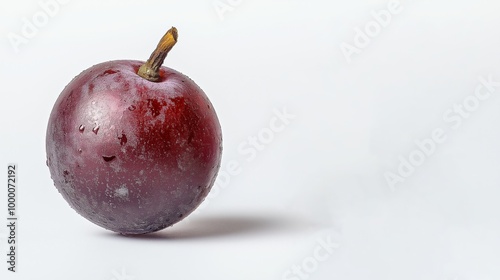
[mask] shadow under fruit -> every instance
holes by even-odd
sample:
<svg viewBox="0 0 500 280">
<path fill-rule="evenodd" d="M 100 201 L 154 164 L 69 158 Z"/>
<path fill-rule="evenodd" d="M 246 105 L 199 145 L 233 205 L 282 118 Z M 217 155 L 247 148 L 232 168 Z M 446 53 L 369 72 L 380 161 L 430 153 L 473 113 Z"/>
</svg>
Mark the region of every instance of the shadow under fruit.
<svg viewBox="0 0 500 280">
<path fill-rule="evenodd" d="M 211 189 L 220 166 L 222 147 L 221 129 L 215 110 L 204 92 L 188 77 L 172 69 L 161 66 L 167 54 L 177 41 L 177 30 L 173 27 L 164 36 L 147 62 L 128 60 L 110 61 L 96 65 L 84 71 L 68 84 L 57 99 L 50 115 L 46 137 L 47 163 L 55 186 L 72 208 L 85 218 L 102 227 L 123 234 L 141 234 L 160 230 L 178 222 L 198 207 Z"/>
</svg>

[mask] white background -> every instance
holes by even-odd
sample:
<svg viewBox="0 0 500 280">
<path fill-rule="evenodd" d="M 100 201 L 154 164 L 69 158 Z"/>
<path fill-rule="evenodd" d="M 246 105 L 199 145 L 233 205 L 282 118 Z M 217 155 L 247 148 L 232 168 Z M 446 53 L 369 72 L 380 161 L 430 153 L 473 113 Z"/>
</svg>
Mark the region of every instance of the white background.
<svg viewBox="0 0 500 280">
<path fill-rule="evenodd" d="M 355 45 L 356 28 L 363 29 L 375 20 L 372 11 L 387 10 L 388 0 L 338 1 L 262 0 L 120 1 L 72 0 L 58 6 L 58 10 L 16 49 L 8 37 L 15 33 L 21 37 L 23 26 L 44 11 L 37 0 L 0 2 L 0 129 L 0 176 L 6 176 L 7 163 L 19 164 L 19 229 L 18 274 L 8 272 L 6 263 L 0 264 L 0 279 L 144 280 L 149 279 L 383 279 L 467 280 L 500 279 L 500 88 L 474 105 L 474 93 L 481 77 L 500 81 L 499 3 L 495 1 L 400 1 L 401 11 L 391 16 L 390 22 L 348 58 L 341 49 L 341 44 Z M 53 187 L 45 160 L 45 133 L 48 116 L 59 93 L 72 78 L 93 64 L 116 59 L 146 59 L 165 31 L 172 25 L 179 29 L 179 41 L 164 64 L 185 73 L 200 85 L 215 105 L 223 130 L 224 148 L 222 172 L 231 160 L 241 167 L 225 186 L 187 220 L 148 237 L 127 238 L 105 231 L 76 214 Z M 384 176 L 388 171 L 397 175 L 401 159 L 420 152 L 415 142 L 428 138 L 438 128 L 445 137 L 411 174 L 391 188 Z M 283 131 L 276 132 L 254 159 L 238 151 L 238 145 L 248 145 L 248 138 L 265 131 L 279 109 L 295 116 Z M 459 125 L 442 117 L 466 99 L 472 109 Z M 6 223 L 7 190 L 0 191 L 0 219 Z M 328 239 L 339 245 L 335 250 L 324 251 L 320 262 L 315 254 Z M 0 250 L 5 257 L 7 230 L 5 226 L 0 227 Z M 228 4 L 232 9 L 218 12 L 214 4 Z M 304 274 L 292 274 L 296 265 Z"/>
</svg>

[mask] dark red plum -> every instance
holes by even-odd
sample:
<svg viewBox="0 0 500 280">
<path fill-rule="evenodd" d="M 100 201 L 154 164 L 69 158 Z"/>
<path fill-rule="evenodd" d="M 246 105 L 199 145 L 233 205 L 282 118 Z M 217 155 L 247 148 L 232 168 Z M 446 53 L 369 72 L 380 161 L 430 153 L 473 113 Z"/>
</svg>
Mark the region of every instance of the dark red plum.
<svg viewBox="0 0 500 280">
<path fill-rule="evenodd" d="M 158 47 L 147 62 L 124 60 L 101 63 L 86 70 L 72 80 L 61 93 L 54 106 L 49 119 L 46 138 L 47 162 L 55 186 L 72 208 L 85 218 L 102 227 L 123 234 L 142 234 L 163 229 L 181 220 L 195 209 L 207 195 L 213 184 L 220 166 L 222 147 L 221 129 L 215 110 L 204 92 L 188 77 L 172 69 L 161 66 L 168 52 L 177 41 L 177 30 L 173 27 L 162 39 Z"/>
</svg>

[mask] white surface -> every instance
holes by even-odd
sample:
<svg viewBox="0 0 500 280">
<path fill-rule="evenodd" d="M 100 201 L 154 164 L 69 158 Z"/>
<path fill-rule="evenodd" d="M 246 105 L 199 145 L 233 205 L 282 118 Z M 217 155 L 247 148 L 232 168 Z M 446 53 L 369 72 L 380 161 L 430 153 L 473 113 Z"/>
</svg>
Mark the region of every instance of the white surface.
<svg viewBox="0 0 500 280">
<path fill-rule="evenodd" d="M 389 1 L 373 0 L 353 1 L 221 1 L 235 6 L 220 18 L 211 0 L 181 1 L 69 1 L 15 53 L 7 34 L 22 32 L 23 20 L 43 11 L 36 0 L 0 2 L 1 117 L 0 166 L 11 162 L 19 164 L 19 229 L 18 274 L 8 273 L 6 264 L 0 265 L 0 279 L 144 280 L 149 279 L 377 279 L 476 280 L 500 279 L 500 203 L 500 109 L 500 86 L 456 129 L 442 117 L 449 109 L 473 95 L 480 76 L 500 80 L 499 3 L 492 1 L 401 1 L 402 11 L 392 16 L 391 21 L 348 63 L 340 48 L 342 43 L 354 44 L 355 27 L 363 28 L 374 19 L 371 12 L 386 9 Z M 166 60 L 166 65 L 189 75 L 204 89 L 216 108 L 223 128 L 224 142 L 223 171 L 229 162 L 237 161 L 242 171 L 190 218 L 150 237 L 124 238 L 107 232 L 76 215 L 53 187 L 45 161 L 45 128 L 54 100 L 72 77 L 94 64 L 112 59 L 146 59 L 164 32 L 173 25 L 179 29 L 179 42 Z M 403 182 L 390 189 L 383 174 L 397 171 L 401 156 L 406 158 L 418 148 L 414 142 L 428 137 L 438 128 L 447 139 Z M 251 159 L 237 147 L 269 126 L 275 111 L 285 109 L 296 117 Z M 328 237 L 339 245 L 322 257 L 320 262 L 313 260 Z M 309 271 L 302 275 L 287 273 L 296 265 L 304 264 Z M 0 213 L 6 213 L 6 191 L 1 191 Z M 6 249 L 4 225 L 0 229 L 2 256 Z"/>
</svg>

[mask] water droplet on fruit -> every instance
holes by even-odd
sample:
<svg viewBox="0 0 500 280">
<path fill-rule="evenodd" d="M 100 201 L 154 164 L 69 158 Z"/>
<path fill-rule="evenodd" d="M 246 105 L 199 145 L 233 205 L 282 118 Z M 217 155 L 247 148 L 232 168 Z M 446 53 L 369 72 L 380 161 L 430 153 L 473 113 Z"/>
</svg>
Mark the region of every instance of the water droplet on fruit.
<svg viewBox="0 0 500 280">
<path fill-rule="evenodd" d="M 98 124 L 97 126 L 92 129 L 92 132 L 97 135 L 98 132 L 100 127 Z"/>
<path fill-rule="evenodd" d="M 64 183 L 67 184 L 71 181 L 71 177 L 69 177 L 69 171 L 67 170 L 65 170 L 63 171 Z"/>
<path fill-rule="evenodd" d="M 120 140 L 120 145 L 122 145 L 122 146 L 126 144 L 127 143 L 127 139 L 126 135 L 122 133 L 122 135 L 117 138 Z"/>
<path fill-rule="evenodd" d="M 130 111 L 132 111 L 136 110 L 136 106 L 134 105 L 132 105 L 128 107 L 129 112 Z"/>
<path fill-rule="evenodd" d="M 109 162 L 115 159 L 117 157 L 115 156 L 105 156 L 103 155 L 102 157 L 104 161 Z"/>
<path fill-rule="evenodd" d="M 114 74 L 118 72 L 119 71 L 117 71 L 110 69 L 103 72 L 103 73 L 98 76 L 104 76 Z"/>
<path fill-rule="evenodd" d="M 79 128 L 79 130 L 82 134 L 84 132 L 85 128 L 85 126 L 84 125 L 80 125 Z"/>
</svg>

